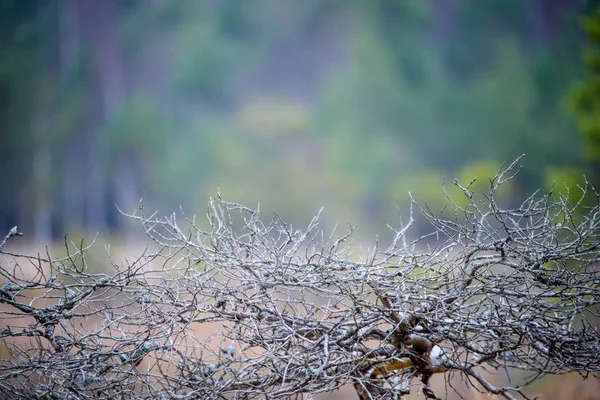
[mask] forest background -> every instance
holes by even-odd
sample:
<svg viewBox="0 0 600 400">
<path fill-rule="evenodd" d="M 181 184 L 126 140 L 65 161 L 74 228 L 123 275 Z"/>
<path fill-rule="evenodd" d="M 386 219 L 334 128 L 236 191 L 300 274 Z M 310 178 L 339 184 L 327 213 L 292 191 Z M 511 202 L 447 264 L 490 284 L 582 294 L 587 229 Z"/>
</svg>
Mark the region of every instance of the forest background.
<svg viewBox="0 0 600 400">
<path fill-rule="evenodd" d="M 202 214 L 210 196 L 220 192 L 224 198 L 253 206 L 259 203 L 266 214 L 276 210 L 285 220 L 303 224 L 324 205 L 323 224 L 329 229 L 336 223 L 359 225 L 365 237 L 385 231 L 385 224 L 396 225 L 399 209 L 406 210 L 410 192 L 418 202 L 439 210 L 447 203 L 442 184 L 453 194 L 453 178 L 466 185 L 475 176 L 481 188 L 505 160 L 510 161 L 524 153 L 524 170 L 504 193 L 506 202 L 526 197 L 539 187 L 575 185 L 586 177 L 597 182 L 600 161 L 597 65 L 592 43 L 600 31 L 594 12 L 598 2 L 578 0 L 368 0 L 255 0 L 233 1 L 201 0 L 2 0 L 0 4 L 0 229 L 6 232 L 15 225 L 38 243 L 46 243 L 66 234 L 130 236 L 133 228 L 114 206 L 131 213 L 143 197 L 145 208 L 167 213 L 180 209 Z"/>
</svg>

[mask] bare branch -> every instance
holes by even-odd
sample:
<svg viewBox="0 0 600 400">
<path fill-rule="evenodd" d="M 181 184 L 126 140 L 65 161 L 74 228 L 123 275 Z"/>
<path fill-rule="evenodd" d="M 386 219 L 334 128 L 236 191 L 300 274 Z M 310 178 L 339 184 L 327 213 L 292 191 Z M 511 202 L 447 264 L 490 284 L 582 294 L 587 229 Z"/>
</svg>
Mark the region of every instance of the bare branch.
<svg viewBox="0 0 600 400">
<path fill-rule="evenodd" d="M 595 325 L 599 314 L 600 208 L 595 190 L 587 182 L 573 205 L 573 192 L 566 196 L 537 192 L 517 206 L 506 208 L 496 202 L 495 192 L 518 173 L 518 160 L 497 173 L 485 194 L 471 192 L 471 184 L 461 188 L 469 202 L 455 202 L 441 214 L 413 205 L 433 227 L 432 233 L 416 238 L 409 237 L 413 214 L 406 225 L 394 230 L 391 244 L 382 251 L 378 242 L 359 260 L 353 252 L 352 227 L 342 235 L 323 233 L 317 216 L 303 229 L 294 228 L 276 215 L 265 221 L 256 210 L 215 197 L 210 200 L 205 222 L 184 215 L 146 216 L 141 206 L 130 216 L 142 225 L 152 243 L 139 258 L 120 264 L 109 255 L 110 270 L 100 270 L 89 263 L 84 244 L 65 243 L 66 257 L 16 255 L 3 250 L 8 239 L 16 234 L 11 230 L 0 247 L 3 284 L 0 288 L 1 340 L 8 352 L 0 367 L 0 394 L 7 397 L 50 398 L 110 398 L 116 395 L 134 398 L 255 398 L 286 399 L 303 393 L 318 394 L 352 384 L 361 398 L 393 399 L 419 389 L 425 398 L 440 398 L 429 384 L 433 374 L 461 374 L 480 390 L 510 399 L 526 398 L 519 386 L 491 383 L 482 367 L 511 375 L 523 385 L 546 374 L 599 372 L 600 336 Z"/>
</svg>

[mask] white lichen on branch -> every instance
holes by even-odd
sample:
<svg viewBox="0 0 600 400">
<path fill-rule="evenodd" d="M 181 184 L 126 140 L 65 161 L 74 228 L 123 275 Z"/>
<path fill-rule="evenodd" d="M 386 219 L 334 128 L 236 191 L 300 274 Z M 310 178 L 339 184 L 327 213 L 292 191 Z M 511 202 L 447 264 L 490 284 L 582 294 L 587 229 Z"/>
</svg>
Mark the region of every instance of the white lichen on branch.
<svg viewBox="0 0 600 400">
<path fill-rule="evenodd" d="M 0 247 L 5 256 L 0 271 L 6 282 L 0 289 L 3 322 L 0 337 L 11 354 L 0 367 L 0 392 L 4 396 L 26 395 L 31 398 L 108 398 L 117 395 L 144 398 L 289 398 L 295 394 L 328 392 L 352 384 L 361 398 L 391 399 L 412 391 L 415 378 L 425 398 L 438 398 L 428 383 L 433 374 L 463 374 L 481 390 L 511 399 L 525 397 L 520 387 L 494 386 L 479 369 L 482 365 L 502 372 L 525 371 L 523 385 L 545 374 L 591 373 L 600 371 L 600 336 L 594 324 L 600 298 L 600 208 L 597 195 L 589 183 L 581 189 L 581 200 L 572 205 L 567 196 L 537 192 L 515 207 L 503 208 L 494 200 L 497 189 L 516 175 L 518 159 L 491 179 L 489 190 L 483 197 L 461 186 L 468 204 L 455 202 L 442 214 L 414 206 L 433 228 L 433 233 L 416 238 L 409 237 L 413 214 L 406 225 L 396 229 L 392 243 L 382 250 L 378 242 L 361 261 L 352 260 L 352 230 L 341 236 L 324 234 L 316 216 L 305 229 L 295 229 L 277 216 L 264 221 L 257 211 L 216 197 L 210 200 L 205 227 L 194 219 L 174 214 L 165 218 L 144 215 L 141 208 L 129 216 L 142 224 L 154 247 L 124 266 L 113 261 L 111 274 L 90 270 L 83 248 L 59 258 L 10 254 Z M 26 280 L 18 272 L 24 267 L 38 269 L 34 277 Z M 209 328 L 213 336 L 198 333 Z"/>
</svg>

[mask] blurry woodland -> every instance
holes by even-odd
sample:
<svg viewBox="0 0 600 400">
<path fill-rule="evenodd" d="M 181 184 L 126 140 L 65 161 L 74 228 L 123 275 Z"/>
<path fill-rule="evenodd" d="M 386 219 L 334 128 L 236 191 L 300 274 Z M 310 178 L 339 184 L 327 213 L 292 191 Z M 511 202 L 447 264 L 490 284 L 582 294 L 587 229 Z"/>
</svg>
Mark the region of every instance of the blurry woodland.
<svg viewBox="0 0 600 400">
<path fill-rule="evenodd" d="M 600 1 L 585 0 L 0 0 L 0 238 L 16 225 L 37 246 L 70 237 L 132 238 L 145 232 L 116 208 L 131 214 L 143 200 L 145 209 L 165 215 L 177 210 L 204 215 L 209 197 L 219 193 L 227 200 L 260 207 L 264 216 L 276 211 L 287 221 L 304 225 L 324 206 L 320 225 L 326 232 L 336 224 L 357 224 L 363 237 L 385 235 L 387 223 L 395 227 L 413 198 L 435 212 L 448 204 L 446 195 L 462 194 L 453 184 L 454 177 L 465 186 L 475 177 L 474 191 L 482 190 L 504 161 L 511 162 L 524 153 L 523 170 L 498 193 L 501 202 L 521 201 L 539 188 L 561 190 L 584 183 L 585 177 L 600 188 Z M 546 381 L 548 398 L 597 398 L 598 390 L 582 387 L 573 375 Z M 485 398 L 476 393 L 464 392 L 465 398 Z"/>
<path fill-rule="evenodd" d="M 593 17 L 597 2 L 580 0 L 366 0 L 175 0 L 1 0 L 0 11 L 0 226 L 5 233 L 14 225 L 40 243 L 64 236 L 65 232 L 128 234 L 128 221 L 116 210 L 132 211 L 143 196 L 146 207 L 167 212 L 180 209 L 202 214 L 209 196 L 220 192 L 224 198 L 253 206 L 259 203 L 266 214 L 276 210 L 291 222 L 304 222 L 324 205 L 325 224 L 352 223 L 366 228 L 367 235 L 398 219 L 398 209 L 409 205 L 409 190 L 418 202 L 440 210 L 446 202 L 442 184 L 451 192 L 454 177 L 466 185 L 474 176 L 482 186 L 504 160 L 512 161 L 524 152 L 524 171 L 504 194 L 507 201 L 542 187 L 597 178 L 600 159 L 600 83 L 594 73 L 600 69 L 594 45 L 600 37 L 600 18 Z"/>
</svg>

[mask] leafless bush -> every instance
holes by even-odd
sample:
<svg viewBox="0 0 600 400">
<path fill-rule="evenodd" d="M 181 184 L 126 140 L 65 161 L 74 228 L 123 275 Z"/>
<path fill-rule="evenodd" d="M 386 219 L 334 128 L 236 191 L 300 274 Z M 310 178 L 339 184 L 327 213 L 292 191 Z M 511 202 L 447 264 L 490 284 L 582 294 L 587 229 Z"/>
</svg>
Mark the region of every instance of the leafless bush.
<svg viewBox="0 0 600 400">
<path fill-rule="evenodd" d="M 536 193 L 514 208 L 501 208 L 494 196 L 500 186 L 514 177 L 517 161 L 491 178 L 489 192 L 479 197 L 470 192 L 470 186 L 462 187 L 468 205 L 453 204 L 440 215 L 415 206 L 434 228 L 431 234 L 412 240 L 407 233 L 413 219 L 396 231 L 391 245 L 382 249 L 377 241 L 360 259 L 353 255 L 352 230 L 340 236 L 324 234 L 314 218 L 305 230 L 296 230 L 276 216 L 268 221 L 260 220 L 258 211 L 217 198 L 211 200 L 204 229 L 192 218 L 146 216 L 141 208 L 130 216 L 140 222 L 154 243 L 143 255 L 122 265 L 112 261 L 112 273 L 98 272 L 86 259 L 86 248 L 69 251 L 66 257 L 14 255 L 4 249 L 6 242 L 19 232 L 12 230 L 1 245 L 3 285 L 0 289 L 2 321 L 0 337 L 8 355 L 0 364 L 0 392 L 2 396 L 53 399 L 106 398 L 284 398 L 332 391 L 350 383 L 361 398 L 393 399 L 417 390 L 426 398 L 438 398 L 429 384 L 432 374 L 459 375 L 479 390 L 512 399 L 524 396 L 521 387 L 545 374 L 594 373 L 600 369 L 600 335 L 590 319 L 598 316 L 600 277 L 598 272 L 600 211 L 597 195 L 589 184 L 581 188 L 581 201 L 571 205 L 570 196 Z M 520 383 L 494 386 L 482 368 L 520 377 Z M 592 197 L 595 205 L 585 206 L 584 199 Z"/>
</svg>

